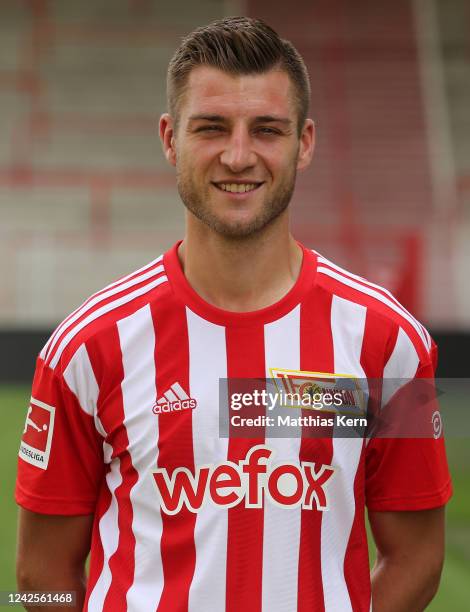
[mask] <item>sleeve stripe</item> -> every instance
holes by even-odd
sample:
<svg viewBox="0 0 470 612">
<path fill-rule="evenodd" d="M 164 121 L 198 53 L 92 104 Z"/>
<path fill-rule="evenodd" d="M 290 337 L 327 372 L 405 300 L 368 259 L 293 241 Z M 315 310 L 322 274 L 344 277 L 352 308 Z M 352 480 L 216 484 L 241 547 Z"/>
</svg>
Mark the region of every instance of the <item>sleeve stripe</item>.
<svg viewBox="0 0 470 612">
<path fill-rule="evenodd" d="M 98 303 L 151 277 L 160 274 L 165 270 L 162 264 L 155 268 L 156 264 L 162 261 L 163 256 L 159 256 L 158 258 L 140 269 L 116 281 L 93 295 L 82 304 L 65 319 L 56 329 L 40 353 L 40 357 L 45 360 L 49 357 L 61 334 L 85 313 Z"/>
<path fill-rule="evenodd" d="M 329 268 L 323 266 L 318 268 L 317 272 L 322 273 L 354 289 L 372 297 L 377 300 L 383 303 L 410 323 L 422 341 L 428 352 L 430 351 L 430 345 L 421 325 L 402 307 L 398 305 L 387 297 L 381 294 L 380 292 L 353 280 Z"/>
<path fill-rule="evenodd" d="M 362 285 L 373 288 L 386 297 L 402 311 L 403 315 L 409 322 L 414 321 L 416 325 L 413 325 L 417 332 L 417 326 L 422 330 L 422 334 L 418 332 L 425 345 L 427 348 L 428 353 L 431 348 L 431 338 L 425 327 L 411 315 L 393 295 L 389 290 L 365 279 L 338 266 L 319 254 L 317 254 L 318 262 L 342 274 L 345 278 L 345 283 L 347 279 L 357 281 Z M 324 271 L 323 266 L 320 271 Z"/>
<path fill-rule="evenodd" d="M 52 369 L 55 368 L 64 350 L 71 340 L 84 328 L 89 324 L 101 316 L 133 300 L 150 291 L 159 285 L 168 281 L 167 276 L 160 276 L 159 278 L 111 302 L 110 302 L 95 310 L 89 315 L 78 323 L 65 335 L 57 349 L 49 364 Z"/>
</svg>

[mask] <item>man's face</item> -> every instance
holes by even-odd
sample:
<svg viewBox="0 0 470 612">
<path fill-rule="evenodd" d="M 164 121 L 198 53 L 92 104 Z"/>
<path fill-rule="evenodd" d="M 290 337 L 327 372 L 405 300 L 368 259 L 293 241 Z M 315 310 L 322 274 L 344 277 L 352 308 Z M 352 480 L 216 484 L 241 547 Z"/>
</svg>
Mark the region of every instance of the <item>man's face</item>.
<svg viewBox="0 0 470 612">
<path fill-rule="evenodd" d="M 279 70 L 272 70 L 263 74 L 234 76 L 211 67 L 201 66 L 191 71 L 180 107 L 177 130 L 168 114 L 161 118 L 160 130 L 168 160 L 176 166 L 178 190 L 187 209 L 198 219 L 218 233 L 231 238 L 243 238 L 261 230 L 281 215 L 288 205 L 293 192 L 297 170 L 309 164 L 313 148 L 313 123 L 308 120 L 299 139 L 297 121 L 297 111 L 288 74 Z"/>
</svg>

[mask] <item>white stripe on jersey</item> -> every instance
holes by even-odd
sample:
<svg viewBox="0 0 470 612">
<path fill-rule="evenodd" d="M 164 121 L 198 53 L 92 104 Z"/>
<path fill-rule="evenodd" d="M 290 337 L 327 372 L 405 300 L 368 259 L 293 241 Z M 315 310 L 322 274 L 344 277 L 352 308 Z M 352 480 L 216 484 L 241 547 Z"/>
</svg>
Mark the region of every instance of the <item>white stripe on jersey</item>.
<svg viewBox="0 0 470 612">
<path fill-rule="evenodd" d="M 419 363 L 419 357 L 413 344 L 407 334 L 400 328 L 397 337 L 394 348 L 384 368 L 383 375 L 382 402 L 382 406 L 386 405 L 395 392 L 415 376 Z"/>
<path fill-rule="evenodd" d="M 121 385 L 125 418 L 124 425 L 126 427 L 129 444 L 128 449 L 132 463 L 138 474 L 138 479 L 130 493 L 133 512 L 132 530 L 135 537 L 135 561 L 134 580 L 127 594 L 127 609 L 132 610 L 155 612 L 163 589 L 163 570 L 160 549 L 162 533 L 162 520 L 158 505 L 155 500 L 155 486 L 152 479 L 152 473 L 156 466 L 158 451 L 158 417 L 151 411 L 156 394 L 155 347 L 155 332 L 150 307 L 147 305 L 117 323 L 123 361 L 124 377 Z"/>
<path fill-rule="evenodd" d="M 51 360 L 49 365 L 53 369 L 55 368 L 61 356 L 63 351 L 72 339 L 86 326 L 101 316 L 117 308 L 150 291 L 168 280 L 166 276 L 162 276 L 138 289 L 119 298 L 97 309 L 71 329 L 63 339 L 58 347 L 54 356 Z"/>
<path fill-rule="evenodd" d="M 75 323 L 78 319 L 95 306 L 106 299 L 142 282 L 164 272 L 164 266 L 158 266 L 157 268 L 133 278 L 127 282 L 118 282 L 111 285 L 97 295 L 93 296 L 78 308 L 66 319 L 58 326 L 41 352 L 40 355 L 43 359 L 47 359 L 50 355 L 59 339 L 62 334 Z"/>
<path fill-rule="evenodd" d="M 111 502 L 108 509 L 101 518 L 99 524 L 100 539 L 102 543 L 104 556 L 103 561 L 103 569 L 90 595 L 88 606 L 88 612 L 102 612 L 104 607 L 104 602 L 111 583 L 112 577 L 109 562 L 111 557 L 117 549 L 119 540 L 118 511 L 118 507 L 115 492 L 122 482 L 119 456 L 112 461 L 110 470 L 106 476 L 107 485 L 111 495 Z M 107 453 L 108 457 L 112 452 L 112 448 L 107 444 L 105 445 L 109 448 Z"/>
<path fill-rule="evenodd" d="M 325 274 L 339 281 L 380 301 L 385 304 L 401 316 L 411 324 L 421 339 L 428 353 L 431 348 L 431 342 L 429 334 L 425 328 L 397 301 L 389 291 L 356 275 L 346 271 L 327 260 L 319 256 L 318 261 L 326 264 L 337 271 L 337 272 L 327 267 L 321 266 L 317 267 L 317 272 Z M 385 292 L 389 297 L 384 296 L 378 290 Z M 363 282 L 356 282 L 354 279 Z"/>
<path fill-rule="evenodd" d="M 202 465 L 224 463 L 227 459 L 228 439 L 219 437 L 219 380 L 227 377 L 227 362 L 225 328 L 208 322 L 186 307 L 189 347 L 189 390 L 191 397 L 197 398 L 198 406 L 194 411 L 192 421 L 194 460 L 195 468 Z M 204 507 L 204 511 L 197 514 L 194 535 L 196 554 L 195 570 L 189 593 L 188 612 L 221 612 L 225 610 L 228 519 L 227 509 L 208 503 Z"/>
<path fill-rule="evenodd" d="M 363 444 L 363 439 L 334 438 L 332 464 L 336 469 L 329 486 L 329 495 L 332 503 L 329 511 L 323 514 L 321 533 L 321 558 L 325 605 L 325 612 L 346 612 L 352 608 L 344 573 L 344 561 L 355 513 L 354 482 Z M 362 379 L 366 378 L 360 363 L 360 359 L 365 327 L 366 307 L 333 295 L 331 310 L 331 325 L 334 354 L 334 369 L 336 373 L 350 374 Z"/>
<path fill-rule="evenodd" d="M 299 557 L 301 524 L 301 507 L 285 509 L 268 502 L 264 506 L 262 598 L 262 612 L 291 612 L 297 610 Z M 279 368 L 300 370 L 300 306 L 297 307 L 282 318 L 264 326 L 265 338 L 266 377 L 271 378 L 270 368 Z M 284 438 L 265 437 L 265 444 L 274 451 L 274 463 L 290 463 L 299 465 L 299 458 L 301 439 L 301 426 L 295 432 L 293 427 Z M 301 409 L 288 409 L 293 418 L 301 415 Z M 279 525 L 284 525 L 283 529 L 279 530 Z"/>
<path fill-rule="evenodd" d="M 415 348 L 412 342 L 406 333 L 400 327 L 394 348 L 384 368 L 383 374 L 383 378 L 414 378 L 419 364 L 419 357 Z"/>
<path fill-rule="evenodd" d="M 88 414 L 94 418 L 95 428 L 103 438 L 107 435 L 100 420 L 97 413 L 97 405 L 99 389 L 89 357 L 86 347 L 83 343 L 76 352 L 64 371 L 63 375 L 67 384 L 77 398 L 82 409 Z"/>
<path fill-rule="evenodd" d="M 99 391 L 98 385 L 90 361 L 85 345 L 83 343 L 78 349 L 64 371 L 63 376 L 69 387 L 80 400 L 80 406 L 84 412 L 91 416 L 95 415 L 97 411 L 97 402 Z"/>
</svg>

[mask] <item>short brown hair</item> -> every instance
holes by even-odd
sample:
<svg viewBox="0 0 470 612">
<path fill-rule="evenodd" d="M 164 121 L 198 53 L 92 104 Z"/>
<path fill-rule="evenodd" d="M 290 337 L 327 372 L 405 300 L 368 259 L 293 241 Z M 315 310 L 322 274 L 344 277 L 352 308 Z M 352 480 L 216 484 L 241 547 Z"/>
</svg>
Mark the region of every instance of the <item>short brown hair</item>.
<svg viewBox="0 0 470 612">
<path fill-rule="evenodd" d="M 310 85 L 308 73 L 304 62 L 299 53 L 289 41 L 280 38 L 276 32 L 261 20 L 247 17 L 228 17 L 198 28 L 185 37 L 169 63 L 167 78 L 167 100 L 169 112 L 177 122 L 180 101 L 184 93 L 189 74 L 193 68 L 202 65 L 214 67 L 231 74 L 239 74 L 243 75 L 261 73 L 277 68 L 285 71 L 290 78 L 295 90 L 298 110 L 298 129 L 300 133 L 307 117 L 310 99 Z"/>
</svg>

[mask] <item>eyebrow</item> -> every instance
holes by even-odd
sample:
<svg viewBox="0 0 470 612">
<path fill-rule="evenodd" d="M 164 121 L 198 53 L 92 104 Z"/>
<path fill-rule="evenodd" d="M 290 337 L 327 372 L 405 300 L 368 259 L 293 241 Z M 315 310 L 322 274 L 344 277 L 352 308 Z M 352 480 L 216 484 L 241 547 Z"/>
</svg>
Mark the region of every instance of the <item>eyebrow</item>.
<svg viewBox="0 0 470 612">
<path fill-rule="evenodd" d="M 286 117 L 282 117 L 271 115 L 262 115 L 254 118 L 254 123 L 280 123 L 288 126 L 292 124 L 292 120 Z M 210 114 L 196 114 L 189 117 L 189 122 L 201 120 L 216 122 L 226 122 L 227 118 L 220 115 Z"/>
<path fill-rule="evenodd" d="M 281 123 L 285 125 L 290 125 L 293 123 L 292 120 L 286 117 L 282 117 L 270 115 L 265 115 L 263 116 L 259 116 L 255 118 L 255 122 L 264 123 Z"/>
<path fill-rule="evenodd" d="M 221 122 L 225 120 L 224 116 L 219 115 L 203 114 L 197 114 L 189 117 L 188 121 L 206 120 L 207 121 Z"/>
</svg>

